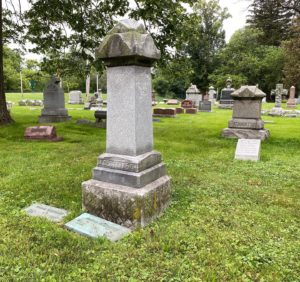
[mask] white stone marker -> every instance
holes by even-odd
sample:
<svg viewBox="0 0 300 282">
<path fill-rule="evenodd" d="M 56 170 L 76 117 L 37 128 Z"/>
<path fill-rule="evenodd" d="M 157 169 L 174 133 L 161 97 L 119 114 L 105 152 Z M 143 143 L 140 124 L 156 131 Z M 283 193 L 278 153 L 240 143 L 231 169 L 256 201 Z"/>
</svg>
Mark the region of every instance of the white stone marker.
<svg viewBox="0 0 300 282">
<path fill-rule="evenodd" d="M 104 61 L 107 67 L 107 90 L 108 94 L 107 109 L 107 129 L 106 152 L 98 157 L 98 165 L 93 171 L 93 179 L 83 183 L 83 207 L 89 213 L 130 228 L 143 227 L 160 215 L 168 205 L 170 198 L 170 179 L 166 174 L 165 166 L 161 159 L 161 154 L 153 150 L 152 109 L 151 105 L 152 97 L 151 74 L 151 67 L 154 61 L 160 59 L 160 51 L 156 48 L 153 39 L 142 24 L 133 20 L 125 20 L 118 23 L 103 40 L 95 55 Z"/>
<path fill-rule="evenodd" d="M 239 139 L 237 145 L 235 154 L 235 158 L 236 160 L 255 161 L 259 161 L 260 159 L 261 140 L 257 139 Z"/>
</svg>

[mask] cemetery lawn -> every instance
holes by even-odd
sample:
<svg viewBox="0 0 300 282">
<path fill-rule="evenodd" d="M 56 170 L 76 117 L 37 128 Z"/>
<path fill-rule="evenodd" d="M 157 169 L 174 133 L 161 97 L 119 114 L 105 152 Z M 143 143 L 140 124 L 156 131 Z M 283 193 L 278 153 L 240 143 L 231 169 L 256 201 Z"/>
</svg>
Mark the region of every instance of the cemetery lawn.
<svg viewBox="0 0 300 282">
<path fill-rule="evenodd" d="M 174 119 L 163 118 L 160 123 L 154 123 L 155 149 L 161 152 L 167 165 L 168 173 L 172 178 L 172 203 L 161 218 L 143 229 L 135 231 L 117 243 L 112 243 L 104 239 L 92 240 L 65 230 L 62 224 L 55 224 L 43 219 L 27 217 L 22 210 L 36 201 L 71 211 L 64 223 L 81 214 L 81 183 L 91 178 L 91 169 L 95 167 L 98 155 L 105 150 L 105 130 L 76 124 L 75 120 L 83 118 L 93 120 L 93 112 L 80 110 L 82 106 L 70 106 L 69 114 L 74 118 L 70 122 L 56 125 L 59 136 L 64 136 L 64 142 L 56 143 L 24 141 L 23 136 L 26 127 L 35 125 L 41 109 L 33 110 L 28 107 L 19 107 L 15 105 L 12 111 L 16 124 L 0 128 L 0 281 L 291 281 L 300 281 L 300 119 L 263 117 L 264 120 L 275 122 L 266 124 L 271 133 L 271 138 L 262 145 L 261 161 L 257 163 L 233 161 L 236 141 L 221 138 L 220 133 L 231 117 L 231 111 L 214 109 L 214 113 L 199 113 L 195 115 L 182 115 Z"/>
</svg>

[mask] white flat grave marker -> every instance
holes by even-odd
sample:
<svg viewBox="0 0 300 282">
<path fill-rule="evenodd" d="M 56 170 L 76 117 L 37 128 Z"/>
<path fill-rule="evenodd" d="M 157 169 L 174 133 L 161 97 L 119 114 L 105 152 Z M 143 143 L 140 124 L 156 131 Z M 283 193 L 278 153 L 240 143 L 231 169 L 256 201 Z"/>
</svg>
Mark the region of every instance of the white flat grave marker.
<svg viewBox="0 0 300 282">
<path fill-rule="evenodd" d="M 239 139 L 237 145 L 235 155 L 235 159 L 238 160 L 260 161 L 260 154 L 261 144 L 261 140 L 257 139 Z"/>
<path fill-rule="evenodd" d="M 94 238 L 102 237 L 106 237 L 110 241 L 114 242 L 119 240 L 131 232 L 131 230 L 122 226 L 92 215 L 87 213 L 85 213 L 64 225 L 66 228 L 82 235 Z"/>
<path fill-rule="evenodd" d="M 33 204 L 27 208 L 24 209 L 29 216 L 42 217 L 47 219 L 53 222 L 58 222 L 62 221 L 65 216 L 68 215 L 68 211 L 61 209 L 49 206 L 43 204 L 35 203 L 37 204 Z"/>
</svg>

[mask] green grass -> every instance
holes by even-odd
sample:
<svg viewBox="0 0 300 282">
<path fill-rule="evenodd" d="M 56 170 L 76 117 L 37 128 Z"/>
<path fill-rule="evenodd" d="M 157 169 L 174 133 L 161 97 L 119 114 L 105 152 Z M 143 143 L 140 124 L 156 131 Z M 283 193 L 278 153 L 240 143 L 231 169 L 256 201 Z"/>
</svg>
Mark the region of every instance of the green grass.
<svg viewBox="0 0 300 282">
<path fill-rule="evenodd" d="M 290 281 L 300 281 L 300 123 L 298 119 L 264 117 L 265 120 L 275 121 L 265 126 L 271 131 L 271 139 L 263 143 L 261 161 L 257 163 L 233 161 L 236 141 L 221 138 L 220 133 L 230 119 L 231 111 L 216 110 L 212 113 L 200 113 L 196 115 L 182 115 L 174 119 L 164 119 L 159 123 L 154 123 L 155 149 L 161 152 L 167 165 L 168 173 L 172 178 L 172 204 L 160 219 L 143 229 L 135 231 L 119 242 L 113 243 L 103 239 L 92 240 L 65 230 L 62 224 L 55 224 L 40 218 L 30 218 L 21 210 L 34 202 L 38 202 L 64 208 L 71 212 L 65 221 L 70 220 L 81 213 L 81 183 L 91 178 L 91 170 L 96 164 L 97 156 L 105 150 L 105 130 L 83 125 L 76 125 L 75 120 L 81 118 L 93 120 L 93 112 L 73 109 L 68 112 L 74 117 L 71 122 L 56 125 L 59 136 L 63 136 L 65 140 L 59 143 L 36 142 L 24 141 L 23 136 L 25 128 L 36 124 L 40 110 L 14 106 L 12 112 L 16 124 L 0 128 L 0 281 Z M 12 101 L 15 94 L 7 94 Z"/>
</svg>

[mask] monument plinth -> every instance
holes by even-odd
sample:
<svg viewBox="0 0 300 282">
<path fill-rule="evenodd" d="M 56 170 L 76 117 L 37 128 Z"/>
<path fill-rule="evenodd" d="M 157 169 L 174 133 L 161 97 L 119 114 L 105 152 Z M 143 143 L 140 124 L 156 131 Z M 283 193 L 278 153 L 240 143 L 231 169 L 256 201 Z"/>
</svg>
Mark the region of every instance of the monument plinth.
<svg viewBox="0 0 300 282">
<path fill-rule="evenodd" d="M 262 99 L 267 95 L 255 86 L 243 86 L 231 94 L 234 101 L 233 110 L 233 117 L 231 121 L 229 121 L 229 128 L 223 129 L 223 137 L 231 138 L 248 139 L 259 139 L 263 140 L 269 137 L 269 131 L 264 128 L 264 123 L 261 119 L 261 115 Z"/>
<path fill-rule="evenodd" d="M 85 210 L 94 215 L 130 228 L 141 227 L 145 226 L 162 213 L 168 205 L 170 198 L 170 179 L 166 174 L 165 166 L 161 159 L 161 154 L 153 150 L 152 109 L 151 105 L 152 97 L 151 74 L 151 65 L 160 58 L 160 52 L 156 47 L 152 38 L 146 31 L 143 25 L 133 20 L 126 20 L 118 23 L 104 39 L 96 53 L 97 57 L 103 60 L 107 67 L 107 89 L 108 95 L 106 153 L 100 155 L 97 166 L 93 171 L 93 179 L 83 183 L 83 206 Z"/>
<path fill-rule="evenodd" d="M 42 110 L 41 116 L 39 118 L 39 123 L 43 123 L 64 122 L 70 120 L 71 118 L 72 117 L 68 116 L 68 112 L 66 108 L 65 107 L 65 101 L 64 94 L 63 90 L 59 87 L 60 80 L 56 76 L 52 76 L 51 80 L 48 82 L 45 88 L 44 93 L 44 107 Z"/>
</svg>

